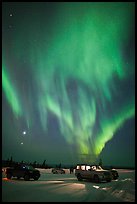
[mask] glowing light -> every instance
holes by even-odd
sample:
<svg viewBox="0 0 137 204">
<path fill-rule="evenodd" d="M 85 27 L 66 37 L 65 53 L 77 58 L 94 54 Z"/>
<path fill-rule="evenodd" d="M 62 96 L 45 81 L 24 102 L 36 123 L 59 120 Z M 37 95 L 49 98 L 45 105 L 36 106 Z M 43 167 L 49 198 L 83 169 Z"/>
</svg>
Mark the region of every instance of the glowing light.
<svg viewBox="0 0 137 204">
<path fill-rule="evenodd" d="M 23 145 L 23 142 L 21 142 L 21 145 Z"/>
<path fill-rule="evenodd" d="M 26 133 L 26 131 L 23 131 L 24 136 Z"/>
<path fill-rule="evenodd" d="M 113 188 L 111 187 L 105 187 L 101 188 L 101 190 L 109 190 Z"/>
<path fill-rule="evenodd" d="M 94 188 L 99 189 L 101 187 L 93 185 Z"/>
<path fill-rule="evenodd" d="M 5 177 L 6 178 L 2 178 L 2 180 L 7 181 L 11 179 L 9 179 Z"/>
<path fill-rule="evenodd" d="M 6 70 L 4 66 L 2 66 L 2 86 L 5 93 L 7 99 L 12 108 L 13 111 L 16 116 L 20 116 L 22 111 L 21 110 L 21 109 L 18 98 L 16 91 L 16 88 L 15 87 L 10 80 L 10 79 Z"/>
<path fill-rule="evenodd" d="M 26 56 L 25 60 L 28 64 L 35 88 L 36 101 L 32 95 L 31 86 L 25 90 L 23 96 L 18 97 L 17 91 L 15 88 L 14 80 L 9 75 L 6 68 L 10 69 L 10 67 L 2 67 L 2 84 L 7 100 L 16 116 L 21 116 L 26 122 L 28 128 L 34 127 L 34 115 L 33 110 L 36 109 L 38 118 L 42 130 L 46 135 L 48 131 L 48 121 L 49 113 L 54 115 L 58 121 L 60 134 L 70 146 L 74 144 L 76 147 L 77 155 L 80 159 L 84 156 L 89 162 L 93 161 L 101 153 L 107 142 L 113 138 L 115 134 L 127 120 L 135 116 L 135 110 L 133 90 L 131 89 L 127 98 L 123 90 L 129 78 L 131 84 L 131 79 L 134 75 L 134 59 L 129 59 L 129 63 L 125 59 L 122 47 L 128 44 L 131 35 L 130 31 L 132 27 L 132 22 L 134 14 L 134 4 L 130 3 L 98 3 L 70 3 L 60 4 L 56 16 L 56 21 L 58 22 L 53 30 L 51 28 L 51 34 L 47 35 L 47 27 L 43 24 L 41 33 L 35 13 L 30 16 L 31 28 L 27 20 L 22 21 L 20 28 L 13 36 L 12 52 L 17 62 L 22 61 L 22 56 Z M 28 34 L 24 36 L 24 26 Z M 32 108 L 32 104 L 35 104 L 35 108 Z M 19 73 L 21 68 L 19 66 L 18 69 Z M 25 130 L 22 134 L 26 134 Z M 22 84 L 25 86 L 23 80 Z M 21 97 L 21 104 L 19 100 Z M 34 42 L 35 39 L 35 43 L 27 43 Z"/>
</svg>

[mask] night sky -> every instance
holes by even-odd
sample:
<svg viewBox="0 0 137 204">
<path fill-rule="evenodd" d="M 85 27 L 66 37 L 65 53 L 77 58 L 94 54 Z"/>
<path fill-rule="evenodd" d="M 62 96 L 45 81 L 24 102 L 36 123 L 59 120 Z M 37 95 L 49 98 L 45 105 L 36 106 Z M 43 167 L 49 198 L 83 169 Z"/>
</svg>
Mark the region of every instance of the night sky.
<svg viewBox="0 0 137 204">
<path fill-rule="evenodd" d="M 14 3 L 6 2 L 2 4 L 2 158 L 7 159 L 12 156 L 14 161 L 32 161 L 43 162 L 45 158 L 47 163 L 59 163 L 70 164 L 82 162 L 89 162 L 93 163 L 102 158 L 103 164 L 110 165 L 135 166 L 135 75 L 134 31 L 135 27 L 134 23 L 135 19 L 134 3 L 112 3 L 88 2 L 70 3 L 22 2 Z"/>
</svg>

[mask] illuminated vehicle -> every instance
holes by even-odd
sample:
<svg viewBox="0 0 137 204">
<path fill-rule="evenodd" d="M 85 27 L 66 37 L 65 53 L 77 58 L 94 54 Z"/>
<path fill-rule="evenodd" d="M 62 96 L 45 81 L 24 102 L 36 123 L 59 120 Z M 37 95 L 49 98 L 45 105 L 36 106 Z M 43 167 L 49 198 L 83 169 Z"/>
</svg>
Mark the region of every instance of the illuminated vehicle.
<svg viewBox="0 0 137 204">
<path fill-rule="evenodd" d="M 28 181 L 29 180 L 32 178 L 35 180 L 38 180 L 40 176 L 40 172 L 41 171 L 37 170 L 31 166 L 29 165 L 18 165 L 14 167 L 10 167 L 6 168 L 6 176 L 9 180 L 10 179 L 13 177 L 17 177 L 17 179 L 24 178 L 24 180 Z"/>
<path fill-rule="evenodd" d="M 60 168 L 53 168 L 52 171 L 53 174 L 65 174 L 65 170 L 64 170 Z"/>
<path fill-rule="evenodd" d="M 83 180 L 84 179 L 92 180 L 96 182 L 96 183 L 104 181 L 109 182 L 112 180 L 112 175 L 110 171 L 109 170 L 105 170 L 103 169 L 99 166 L 94 165 L 92 166 L 84 164 L 78 164 L 76 167 L 75 171 L 75 175 L 79 181 Z"/>
</svg>

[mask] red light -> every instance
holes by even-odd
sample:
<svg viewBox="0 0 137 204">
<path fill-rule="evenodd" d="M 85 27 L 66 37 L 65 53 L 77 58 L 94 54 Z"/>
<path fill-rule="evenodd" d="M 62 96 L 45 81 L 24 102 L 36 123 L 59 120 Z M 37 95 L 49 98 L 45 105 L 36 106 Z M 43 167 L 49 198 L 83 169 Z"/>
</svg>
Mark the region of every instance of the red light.
<svg viewBox="0 0 137 204">
<path fill-rule="evenodd" d="M 2 180 L 11 180 L 9 179 L 5 177 L 6 178 L 2 178 Z"/>
</svg>

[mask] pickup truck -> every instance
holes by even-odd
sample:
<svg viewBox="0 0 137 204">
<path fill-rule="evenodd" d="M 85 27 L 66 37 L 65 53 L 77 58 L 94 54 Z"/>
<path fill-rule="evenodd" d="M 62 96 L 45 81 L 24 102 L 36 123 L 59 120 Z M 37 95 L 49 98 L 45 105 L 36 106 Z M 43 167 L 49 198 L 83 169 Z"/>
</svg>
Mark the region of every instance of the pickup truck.
<svg viewBox="0 0 137 204">
<path fill-rule="evenodd" d="M 29 165 L 18 165 L 14 167 L 10 167 L 6 168 L 6 176 L 9 180 L 10 179 L 13 177 L 17 177 L 17 179 L 24 178 L 25 181 L 27 181 L 31 179 L 32 177 L 34 180 L 38 180 L 40 176 L 40 172 L 41 171 L 37 170 L 36 169 Z"/>
</svg>

